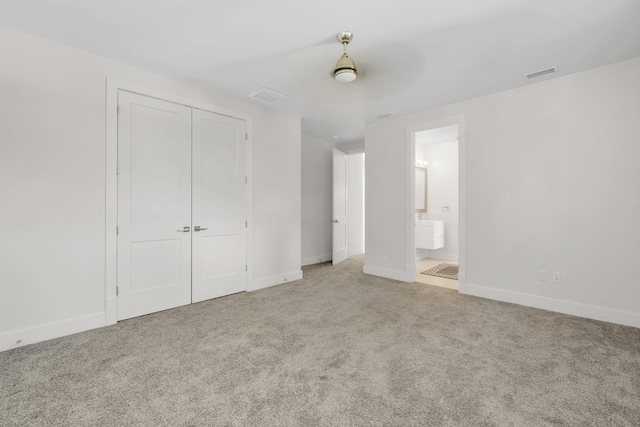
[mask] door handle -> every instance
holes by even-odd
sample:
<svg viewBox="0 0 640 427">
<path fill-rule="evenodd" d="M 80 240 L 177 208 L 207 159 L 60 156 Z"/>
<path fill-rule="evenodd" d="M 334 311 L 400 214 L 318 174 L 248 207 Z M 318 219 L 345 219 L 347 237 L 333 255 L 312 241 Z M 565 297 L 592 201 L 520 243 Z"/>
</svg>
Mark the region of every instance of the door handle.
<svg viewBox="0 0 640 427">
<path fill-rule="evenodd" d="M 190 226 L 184 226 L 183 229 L 181 229 L 175 230 L 178 232 L 189 232 L 190 230 Z"/>
<path fill-rule="evenodd" d="M 207 228 L 202 227 L 201 229 L 201 227 L 197 225 L 193 227 L 195 232 L 207 230 L 209 228 Z"/>
<path fill-rule="evenodd" d="M 332 220 L 332 223 L 339 223 L 339 221 L 337 220 Z"/>
</svg>

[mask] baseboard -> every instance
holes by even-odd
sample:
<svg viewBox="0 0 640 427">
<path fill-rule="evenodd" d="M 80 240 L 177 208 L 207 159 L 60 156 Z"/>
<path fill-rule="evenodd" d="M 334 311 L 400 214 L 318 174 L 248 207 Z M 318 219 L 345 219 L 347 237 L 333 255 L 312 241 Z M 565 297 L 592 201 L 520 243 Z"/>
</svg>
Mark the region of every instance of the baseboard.
<svg viewBox="0 0 640 427">
<path fill-rule="evenodd" d="M 418 261 L 429 257 L 430 256 L 429 252 L 426 252 L 422 253 L 416 254 L 416 261 Z"/>
<path fill-rule="evenodd" d="M 431 257 L 431 258 L 435 258 L 448 260 L 453 261 L 458 261 L 458 256 L 457 254 L 447 253 L 433 253 L 436 251 L 430 251 L 422 253 L 416 254 L 416 261 Z"/>
<path fill-rule="evenodd" d="M 61 337 L 105 326 L 105 313 L 96 313 L 89 315 L 83 316 L 33 327 L 7 332 L 0 334 L 0 351 L 3 351 L 22 346 Z"/>
<path fill-rule="evenodd" d="M 585 304 L 516 292 L 470 284 L 466 284 L 464 291 L 461 288 L 460 292 L 465 294 L 542 309 L 582 317 L 618 324 L 640 328 L 640 313 L 618 310 L 604 307 Z"/>
<path fill-rule="evenodd" d="M 312 265 L 315 264 L 330 261 L 332 260 L 332 254 L 327 254 L 325 255 L 320 255 L 303 258 L 301 262 L 302 262 L 302 266 Z"/>
<path fill-rule="evenodd" d="M 377 267 L 373 267 L 365 264 L 363 270 L 364 273 L 367 274 L 387 278 L 391 279 L 406 282 L 406 275 L 404 271 L 391 270 Z"/>
<path fill-rule="evenodd" d="M 432 251 L 429 256 L 434 258 L 445 259 L 445 260 L 458 261 L 458 254 L 450 253 L 438 253 L 434 251 Z"/>
<path fill-rule="evenodd" d="M 358 255 L 360 255 L 364 254 L 364 248 L 357 248 L 359 249 L 349 250 L 348 255 L 350 257 Z"/>
<path fill-rule="evenodd" d="M 302 279 L 303 278 L 303 274 L 302 270 L 293 271 L 293 272 L 257 279 L 252 281 L 249 285 L 247 291 L 253 291 L 273 286 L 291 282 Z"/>
<path fill-rule="evenodd" d="M 117 323 L 117 297 L 106 298 L 105 311 L 105 325 L 112 325 Z"/>
</svg>

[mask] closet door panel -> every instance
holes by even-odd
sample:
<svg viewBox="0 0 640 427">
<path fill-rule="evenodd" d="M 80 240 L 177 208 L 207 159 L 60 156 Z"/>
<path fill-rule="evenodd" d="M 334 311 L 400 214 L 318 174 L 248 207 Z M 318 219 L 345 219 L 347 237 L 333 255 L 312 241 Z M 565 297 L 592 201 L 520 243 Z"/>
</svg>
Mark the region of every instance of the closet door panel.
<svg viewBox="0 0 640 427">
<path fill-rule="evenodd" d="M 194 109 L 193 114 L 193 221 L 194 228 L 193 247 L 193 302 L 214 298 L 246 290 L 246 200 L 245 167 L 246 143 L 245 138 L 246 126 L 243 120 Z"/>
<path fill-rule="evenodd" d="M 191 227 L 191 108 L 120 90 L 118 97 L 118 238 L 117 251 L 118 320 L 134 317 L 191 303 L 191 232 L 182 232 L 184 226 Z"/>
</svg>

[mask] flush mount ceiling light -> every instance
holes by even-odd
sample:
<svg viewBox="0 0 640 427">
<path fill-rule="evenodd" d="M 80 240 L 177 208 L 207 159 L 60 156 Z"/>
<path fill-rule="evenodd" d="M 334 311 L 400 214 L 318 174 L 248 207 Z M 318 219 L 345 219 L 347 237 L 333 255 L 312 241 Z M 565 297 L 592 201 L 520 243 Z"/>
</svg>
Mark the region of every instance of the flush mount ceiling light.
<svg viewBox="0 0 640 427">
<path fill-rule="evenodd" d="M 343 45 L 343 54 L 336 64 L 334 71 L 334 77 L 338 82 L 347 83 L 354 81 L 357 76 L 357 72 L 355 63 L 349 55 L 347 51 L 347 46 L 351 41 L 353 36 L 351 32 L 340 32 L 337 36 L 338 41 Z"/>
</svg>

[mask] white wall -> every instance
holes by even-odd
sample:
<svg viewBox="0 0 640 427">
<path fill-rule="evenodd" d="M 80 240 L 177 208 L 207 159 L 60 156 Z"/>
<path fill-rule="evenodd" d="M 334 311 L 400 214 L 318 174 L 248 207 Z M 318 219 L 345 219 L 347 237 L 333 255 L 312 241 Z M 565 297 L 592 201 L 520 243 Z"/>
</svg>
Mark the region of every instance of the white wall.
<svg viewBox="0 0 640 427">
<path fill-rule="evenodd" d="M 253 275 L 255 287 L 279 283 L 300 276 L 300 219 L 300 118 L 211 93 L 183 83 L 32 36 L 0 28 L 0 134 L 0 236 L 0 350 L 4 350 L 20 339 L 27 343 L 105 325 L 105 80 L 107 76 L 185 98 L 220 106 L 253 115 L 253 216 Z"/>
<path fill-rule="evenodd" d="M 445 240 L 443 248 L 435 250 L 422 250 L 427 256 L 454 260 L 458 260 L 458 217 L 459 213 L 458 202 L 458 144 L 456 140 L 452 142 L 427 144 L 423 143 L 416 143 L 416 159 L 421 159 L 427 161 L 427 219 L 438 220 L 443 220 L 445 228 Z M 449 212 L 443 212 L 442 207 L 449 207 Z"/>
<path fill-rule="evenodd" d="M 367 172 L 366 176 L 367 248 L 365 272 L 402 278 L 413 265 L 404 254 L 407 243 L 405 208 L 406 204 L 406 175 L 410 166 L 406 149 L 407 128 L 456 116 L 462 116 L 461 139 L 465 145 L 464 164 L 466 212 L 466 292 L 472 294 L 619 323 L 640 326 L 640 287 L 636 285 L 640 272 L 640 228 L 637 224 L 640 213 L 640 195 L 636 183 L 640 182 L 640 119 L 640 58 L 407 116 L 368 125 L 366 131 Z M 536 273 L 541 269 L 562 272 L 562 283 L 538 282 Z"/>
<path fill-rule="evenodd" d="M 358 154 L 350 154 L 348 157 L 348 174 L 347 178 L 348 206 L 348 252 L 349 256 L 363 254 L 365 250 L 364 227 L 364 162 L 365 158 L 363 153 Z"/>
<path fill-rule="evenodd" d="M 332 151 L 334 147 L 334 142 L 302 134 L 302 265 L 308 265 L 331 260 L 332 256 Z"/>
</svg>

